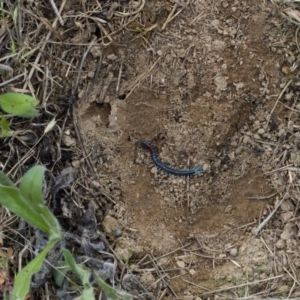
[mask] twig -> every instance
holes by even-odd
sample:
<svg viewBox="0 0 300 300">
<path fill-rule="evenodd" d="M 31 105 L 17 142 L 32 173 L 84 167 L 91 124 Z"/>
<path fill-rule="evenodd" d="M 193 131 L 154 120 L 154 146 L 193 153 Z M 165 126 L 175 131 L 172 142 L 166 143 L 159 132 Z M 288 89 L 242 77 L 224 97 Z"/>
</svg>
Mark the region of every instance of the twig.
<svg viewBox="0 0 300 300">
<path fill-rule="evenodd" d="M 260 196 L 252 196 L 246 198 L 248 199 L 255 199 L 260 200 L 265 199 L 269 199 L 278 194 L 280 192 L 277 192 L 270 195 Z"/>
<path fill-rule="evenodd" d="M 279 203 L 269 215 L 258 227 L 255 231 L 255 233 L 253 234 L 257 235 L 262 228 L 266 225 L 275 213 L 281 205 L 284 200 L 289 196 L 289 192 L 287 191 L 284 195 L 282 199 Z"/>
<path fill-rule="evenodd" d="M 145 0 L 141 0 L 141 2 L 137 10 L 134 11 L 129 13 L 115 12 L 114 13 L 115 16 L 122 17 L 130 16 L 138 14 L 144 7 L 145 3 Z"/>
<path fill-rule="evenodd" d="M 188 0 L 187 4 L 182 4 L 178 2 L 180 1 L 174 1 L 175 3 L 172 9 L 172 10 L 168 16 L 165 22 L 162 27 L 162 30 L 164 30 L 169 22 L 171 22 L 176 16 L 180 14 L 183 10 L 189 3 L 189 2 Z M 177 8 L 179 4 L 182 8 L 174 15 L 176 8 L 177 10 Z"/>
<path fill-rule="evenodd" d="M 76 113 L 75 114 L 74 108 L 72 112 L 74 127 L 78 141 L 79 141 L 82 152 L 83 154 L 84 152 L 84 158 L 90 173 L 94 176 L 96 176 L 96 174 L 92 165 L 88 157 L 85 146 L 84 145 L 81 134 L 81 131 L 79 127 L 79 124 Z"/>
<path fill-rule="evenodd" d="M 204 289 L 204 290 L 212 292 L 212 291 L 207 288 L 203 287 L 204 286 L 199 285 L 187 280 L 183 279 L 183 281 L 192 285 L 201 288 L 199 289 Z"/>
<path fill-rule="evenodd" d="M 269 115 L 266 127 L 268 127 L 271 117 L 279 101 L 285 92 L 286 90 L 292 82 L 292 80 L 290 80 L 286 85 L 280 94 L 275 103 Z"/>
<path fill-rule="evenodd" d="M 94 77 L 93 79 L 95 83 L 99 78 L 100 71 L 102 66 L 102 61 L 103 57 L 102 54 L 98 62 L 95 74 L 94 73 Z"/>
<path fill-rule="evenodd" d="M 156 258 L 158 260 L 164 257 L 169 256 L 169 255 L 185 248 L 191 245 L 193 243 L 189 243 L 185 245 L 172 251 L 165 254 L 161 256 Z M 142 265 L 145 265 L 151 262 L 149 261 L 146 262 Z"/>
<path fill-rule="evenodd" d="M 160 267 L 158 263 L 158 259 L 151 255 L 150 254 L 150 258 L 155 268 L 157 273 L 160 277 L 159 279 L 162 280 L 165 285 L 166 285 L 176 298 L 177 298 L 177 296 L 175 292 L 168 282 L 165 279 L 164 281 L 164 277 L 167 277 L 164 270 Z"/>
<path fill-rule="evenodd" d="M 80 77 L 82 72 L 83 65 L 87 55 L 89 52 L 92 46 L 95 42 L 97 38 L 95 36 L 94 38 L 89 45 L 82 58 L 79 69 L 77 77 L 75 83 L 72 88 L 72 95 L 75 95 L 75 93 L 77 89 L 79 82 Z"/>
<path fill-rule="evenodd" d="M 5 86 L 5 85 L 10 83 L 21 77 L 26 75 L 26 72 L 23 73 L 18 75 L 12 78 L 1 83 L 0 82 L 0 87 Z"/>
<path fill-rule="evenodd" d="M 220 289 L 203 293 L 198 296 L 202 296 L 214 293 L 219 293 L 221 292 L 230 290 L 246 286 L 251 285 L 256 285 L 262 282 L 270 281 L 271 280 L 278 279 L 283 277 L 283 275 L 278 275 L 276 276 L 264 279 L 251 282 L 249 282 L 242 284 L 230 287 Z"/>
<path fill-rule="evenodd" d="M 54 12 L 58 19 L 62 27 L 63 25 L 64 27 L 64 22 L 60 14 L 54 1 L 53 0 L 49 0 L 52 7 L 54 11 Z"/>
<path fill-rule="evenodd" d="M 125 99 L 127 99 L 133 92 L 136 88 L 141 82 L 142 81 L 145 79 L 154 68 L 161 58 L 160 56 L 151 67 L 148 71 L 140 75 L 139 76 L 136 80 L 135 79 L 134 86 L 129 90 L 131 91 L 127 94 Z"/>
<path fill-rule="evenodd" d="M 165 22 L 162 27 L 162 30 L 164 30 L 169 22 L 172 20 L 172 16 L 173 16 L 178 5 L 175 3 Z M 180 12 L 182 10 L 181 8 Z"/>
<path fill-rule="evenodd" d="M 267 249 L 276 261 L 276 262 L 280 264 L 285 271 L 294 281 L 295 282 L 299 285 L 300 285 L 300 283 L 295 276 L 292 275 L 286 268 L 278 259 L 268 246 L 262 237 L 261 236 L 261 240 Z"/>
<path fill-rule="evenodd" d="M 119 95 L 119 91 L 121 78 L 123 66 L 123 62 L 121 62 L 120 69 L 119 68 L 119 73 L 117 83 L 115 95 L 117 99 Z"/>
<path fill-rule="evenodd" d="M 278 171 L 288 171 L 286 170 L 292 171 L 296 171 L 294 172 L 300 171 L 300 168 L 295 167 L 291 167 L 294 165 L 292 164 L 285 166 L 268 172 L 265 172 L 264 175 L 265 175 L 274 173 Z"/>
<path fill-rule="evenodd" d="M 33 64 L 33 66 L 36 66 L 37 66 L 41 57 L 42 53 L 44 50 L 46 46 L 47 42 L 50 38 L 52 33 L 52 31 L 49 31 L 41 47 L 40 46 L 40 50 Z M 25 90 L 27 86 L 30 86 L 30 82 L 31 78 L 33 75 L 35 69 L 32 67 L 30 71 L 26 82 L 24 86 L 24 88 Z M 68 0 L 63 0 L 63 2 L 61 4 L 59 11 L 61 13 L 67 1 Z M 57 23 L 58 19 L 56 18 L 52 24 L 52 26 L 55 30 Z"/>
</svg>

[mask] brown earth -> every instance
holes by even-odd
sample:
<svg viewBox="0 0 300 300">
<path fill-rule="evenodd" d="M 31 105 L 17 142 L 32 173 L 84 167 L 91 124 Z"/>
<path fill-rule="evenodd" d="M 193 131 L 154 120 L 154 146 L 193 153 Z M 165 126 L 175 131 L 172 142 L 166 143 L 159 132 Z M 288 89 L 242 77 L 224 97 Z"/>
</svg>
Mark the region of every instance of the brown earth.
<svg viewBox="0 0 300 300">
<path fill-rule="evenodd" d="M 260 149 L 247 140 L 247 136 L 254 124 L 266 118 L 274 102 L 273 96 L 278 94 L 281 75 L 279 66 L 284 57 L 271 49 L 278 37 L 278 30 L 274 6 L 270 2 L 250 1 L 195 1 L 191 4 L 179 6 L 181 13 L 162 30 L 162 26 L 172 7 L 169 3 L 155 1 L 146 3 L 140 23 L 128 26 L 133 30 L 123 32 L 113 44 L 102 50 L 102 46 L 94 46 L 91 51 L 94 56 L 103 55 L 102 84 L 95 83 L 79 106 L 78 113 L 81 117 L 81 124 L 85 142 L 91 149 L 98 142 L 105 150 L 105 156 L 97 171 L 103 176 L 102 188 L 109 187 L 117 203 L 116 210 L 110 214 L 119 219 L 122 225 L 138 231 L 134 235 L 129 231 L 126 237 L 135 240 L 131 250 L 138 257 L 142 257 L 151 251 L 158 257 L 188 243 L 192 238 L 200 236 L 225 236 L 211 241 L 209 247 L 214 255 L 225 254 L 228 243 L 238 248 L 245 242 L 251 229 L 256 227 L 266 203 L 266 199 L 252 199 L 259 197 L 263 198 L 273 194 L 274 190 L 263 175 Z M 212 269 L 212 260 L 194 256 L 193 268 L 196 274 L 175 277 L 170 284 L 180 299 L 189 291 L 194 296 L 202 295 L 203 289 L 184 282 L 184 278 L 213 290 L 217 285 L 216 274 L 226 268 L 237 268 L 234 264 L 219 260 Z M 174 167 L 184 169 L 204 163 L 206 174 L 187 178 L 179 178 L 167 175 L 153 166 L 148 153 L 138 145 L 141 139 L 149 141 L 159 149 L 160 160 Z M 116 82 L 121 63 L 123 67 L 119 99 L 115 97 Z M 169 266 L 175 267 L 177 254 L 170 255 Z M 93 70 L 95 61 L 91 60 L 86 64 Z M 108 87 L 105 95 L 100 95 L 104 85 Z M 202 253 L 208 253 L 205 249 L 198 243 Z M 148 29 L 154 24 L 158 26 L 152 30 Z"/>
<path fill-rule="evenodd" d="M 45 98 L 42 106 L 47 108 L 47 100 L 69 93 L 79 73 L 75 112 L 86 152 L 84 157 L 78 155 L 80 146 L 73 124 L 66 124 L 62 138 L 62 149 L 73 153 L 71 164 L 80 170 L 78 178 L 71 191 L 84 190 L 81 201 L 94 202 L 97 211 L 98 233 L 105 233 L 118 260 L 124 262 L 124 270 L 137 276 L 143 285 L 143 291 L 129 287 L 126 291 L 137 294 L 140 299 L 249 299 L 253 297 L 296 297 L 300 295 L 299 205 L 297 168 L 300 164 L 299 143 L 300 138 L 297 100 L 298 90 L 289 80 L 293 74 L 289 66 L 300 61 L 294 25 L 284 20 L 273 1 L 203 0 L 146 1 L 114 1 L 116 11 L 110 19 L 97 12 L 99 1 L 66 1 L 63 10 L 64 26 L 58 26 L 47 41 L 40 63 L 35 68 L 49 68 L 42 75 L 51 78 L 51 84 L 35 75 L 26 88 L 32 92 L 34 86 Z M 156 147 L 161 162 L 178 169 L 189 169 L 203 164 L 204 174 L 187 177 L 178 177 L 164 173 L 154 165 L 148 152 L 140 146 L 140 140 L 146 140 Z M 52 11 L 42 4 L 38 7 L 28 1 L 23 5 L 33 7 L 49 20 L 55 17 Z M 255 230 L 279 203 L 282 207 L 257 235 Z M 81 182 L 87 172 L 87 157 L 93 162 L 94 172 L 98 175 Z M 101 191 L 88 196 L 87 192 L 90 181 Z M 283 192 L 288 185 L 290 197 L 281 202 Z M 39 30 L 49 30 L 49 24 L 45 21 Z M 286 86 L 286 95 L 279 101 L 278 96 Z M 134 13 L 137 4 L 143 6 L 143 10 Z M 113 234 L 115 229 L 121 230 L 121 236 Z M 120 288 L 125 289 L 125 283 L 120 279 Z M 150 291 L 154 296 L 140 296 Z M 74 201 L 79 210 L 85 207 Z M 103 205 L 108 197 L 110 206 Z M 50 94 L 40 91 L 40 85 Z M 64 115 L 56 120 L 62 123 Z"/>
</svg>

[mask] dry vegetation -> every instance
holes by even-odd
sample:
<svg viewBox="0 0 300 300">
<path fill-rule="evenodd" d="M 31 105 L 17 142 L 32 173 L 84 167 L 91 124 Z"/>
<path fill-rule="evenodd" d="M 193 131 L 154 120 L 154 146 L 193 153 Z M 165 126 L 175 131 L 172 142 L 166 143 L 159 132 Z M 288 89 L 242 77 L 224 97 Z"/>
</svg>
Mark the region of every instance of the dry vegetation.
<svg viewBox="0 0 300 300">
<path fill-rule="evenodd" d="M 300 163 L 299 72 L 300 53 L 299 38 L 300 12 L 298 5 L 292 3 L 286 4 L 276 1 L 210 1 L 145 1 L 70 1 L 1 1 L 0 53 L 1 93 L 10 91 L 30 94 L 40 100 L 39 117 L 29 120 L 8 116 L 14 136 L 0 140 L 0 167 L 16 184 L 30 167 L 39 163 L 47 167 L 44 196 L 66 232 L 64 243 L 80 262 L 99 271 L 107 282 L 132 294 L 138 299 L 260 299 L 267 298 L 290 299 L 300 297 L 300 198 L 299 167 Z M 14 275 L 33 258 L 36 250 L 42 247 L 42 238 L 34 231 L 2 206 L 0 215 L 1 249 L 0 291 L 10 291 Z M 147 153 L 135 145 L 142 137 L 158 145 L 161 160 L 180 169 L 203 163 L 207 174 L 189 178 L 168 177 L 151 165 Z M 48 267 L 33 278 L 30 299 L 68 299 L 79 295 L 69 286 L 56 287 Z M 48 256 L 47 264 L 55 268 L 62 254 Z M 114 265 L 113 272 L 105 268 L 105 262 Z M 95 287 L 95 295 L 101 299 L 101 292 Z"/>
</svg>

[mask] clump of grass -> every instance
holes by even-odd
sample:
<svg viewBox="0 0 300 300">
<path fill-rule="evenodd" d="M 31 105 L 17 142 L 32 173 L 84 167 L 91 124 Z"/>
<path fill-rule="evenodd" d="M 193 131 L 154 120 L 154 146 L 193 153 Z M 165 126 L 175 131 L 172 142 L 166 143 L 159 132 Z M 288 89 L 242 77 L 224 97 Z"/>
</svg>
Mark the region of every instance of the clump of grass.
<svg viewBox="0 0 300 300">
<path fill-rule="evenodd" d="M 18 188 L 4 173 L 0 171 L 0 203 L 18 216 L 25 220 L 28 224 L 48 234 L 48 243 L 42 251 L 28 264 L 18 273 L 14 281 L 12 292 L 5 298 L 16 300 L 20 300 L 25 299 L 29 292 L 32 276 L 40 270 L 45 259 L 50 250 L 62 239 L 62 232 L 58 221 L 46 205 L 43 198 L 42 190 L 42 186 L 45 168 L 41 166 L 34 166 L 23 177 Z M 93 272 L 81 264 L 77 264 L 72 254 L 67 249 L 63 249 L 65 267 L 63 275 L 68 271 L 73 271 L 80 279 L 83 286 L 80 291 L 81 295 L 79 299 L 90 300 L 95 299 L 93 292 L 93 288 L 89 280 Z M 132 299 L 132 296 L 122 291 L 119 291 L 108 285 L 98 276 L 95 273 L 96 278 L 96 282 L 106 295 L 108 299 L 117 300 L 123 299 L 128 300 Z"/>
</svg>

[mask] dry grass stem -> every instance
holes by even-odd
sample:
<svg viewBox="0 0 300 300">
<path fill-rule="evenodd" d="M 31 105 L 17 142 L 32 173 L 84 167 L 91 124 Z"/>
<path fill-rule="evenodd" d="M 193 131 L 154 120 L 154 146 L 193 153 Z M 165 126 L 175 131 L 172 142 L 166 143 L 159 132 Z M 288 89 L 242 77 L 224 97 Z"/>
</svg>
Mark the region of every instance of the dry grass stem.
<svg viewBox="0 0 300 300">
<path fill-rule="evenodd" d="M 30 86 L 30 81 L 32 77 L 35 70 L 35 66 L 38 66 L 40 59 L 41 59 L 42 51 L 44 51 L 48 41 L 50 38 L 52 34 L 52 31 L 49 31 L 47 35 L 43 41 L 42 45 L 38 54 L 28 75 L 27 81 L 26 82 L 23 88 L 26 89 L 27 86 Z M 60 7 L 59 11 L 60 15 L 62 11 L 63 11 L 64 7 L 67 2 L 67 0 L 63 0 Z M 55 29 L 58 21 L 58 18 L 57 18 L 53 21 L 52 26 L 52 28 Z M 31 91 L 33 90 L 31 87 Z"/>
<path fill-rule="evenodd" d="M 174 250 L 163 255 L 156 258 L 156 260 L 158 260 L 162 258 L 170 255 L 171 254 L 176 253 L 176 252 L 184 249 L 191 245 L 193 243 L 189 243 L 185 245 Z M 142 264 L 145 265 L 151 262 L 149 261 L 146 262 Z"/>
<path fill-rule="evenodd" d="M 59 12 L 55 3 L 53 0 L 49 0 L 54 12 L 56 15 L 59 21 L 61 26 L 64 26 L 64 22 L 60 14 L 60 12 Z"/>
<path fill-rule="evenodd" d="M 300 285 L 300 283 L 295 275 L 294 273 L 294 275 L 290 273 L 287 269 L 278 259 L 268 246 L 263 238 L 261 236 L 261 240 L 265 246 L 276 262 L 276 263 L 280 264 L 286 273 L 292 278 L 294 282 L 298 284 L 299 287 Z"/>
<path fill-rule="evenodd" d="M 266 225 L 276 212 L 278 210 L 282 203 L 289 195 L 288 190 L 284 195 L 280 202 L 278 204 L 273 210 L 264 220 L 258 227 L 255 231 L 255 233 L 253 234 L 257 235 L 265 225 Z"/>
<path fill-rule="evenodd" d="M 1 83 L 0 82 L 0 87 L 2 87 L 13 82 L 14 81 L 15 81 L 20 78 L 23 77 L 25 78 L 26 74 L 26 72 L 23 73 L 18 75 L 17 75 L 14 77 Z"/>
<path fill-rule="evenodd" d="M 130 92 L 127 94 L 125 99 L 127 99 L 141 83 L 150 73 L 158 63 L 160 61 L 161 57 L 159 57 L 152 65 L 149 70 L 148 70 L 140 75 L 138 77 L 133 84 L 133 86 L 134 87 L 130 88 Z"/>
<path fill-rule="evenodd" d="M 246 287 L 252 285 L 257 285 L 260 283 L 269 281 L 281 278 L 284 276 L 282 275 L 278 275 L 276 276 L 275 276 L 264 279 L 251 282 L 249 282 L 242 284 L 230 287 L 219 289 L 203 293 L 200 295 L 201 297 L 206 295 L 213 294 L 222 293 L 220 292 L 228 291 L 233 289 L 237 289 L 242 287 Z"/>
<path fill-rule="evenodd" d="M 278 97 L 270 113 L 268 118 L 266 127 L 268 127 L 271 117 L 273 113 L 276 108 L 278 103 L 279 103 L 279 101 L 285 92 L 293 81 L 294 80 L 289 80 L 289 81 L 285 86 Z"/>
</svg>

